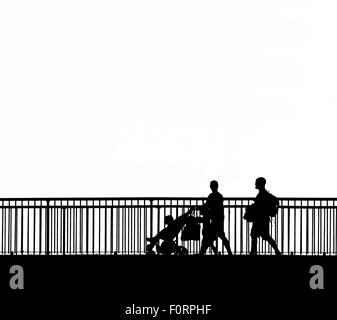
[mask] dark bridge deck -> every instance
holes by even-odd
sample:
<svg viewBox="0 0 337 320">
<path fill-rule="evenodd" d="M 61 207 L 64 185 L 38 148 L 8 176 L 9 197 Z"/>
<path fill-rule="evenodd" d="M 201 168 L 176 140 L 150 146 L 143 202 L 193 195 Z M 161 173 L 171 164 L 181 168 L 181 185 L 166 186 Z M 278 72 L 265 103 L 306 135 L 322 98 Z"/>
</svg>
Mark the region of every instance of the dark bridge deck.
<svg viewBox="0 0 337 320">
<path fill-rule="evenodd" d="M 221 316 L 240 319 L 244 316 L 270 318 L 272 314 L 287 315 L 294 315 L 295 310 L 300 311 L 302 317 L 315 311 L 323 312 L 321 303 L 328 302 L 327 298 L 337 296 L 337 257 L 309 256 L 305 257 L 291 256 L 232 256 L 96 256 L 0 256 L 0 287 L 2 294 L 6 296 L 5 300 L 20 306 L 16 311 L 34 315 L 38 313 L 48 319 L 49 312 L 62 315 L 71 313 L 77 317 L 87 315 L 92 311 L 96 314 L 95 318 L 100 319 L 100 314 L 109 319 L 130 319 L 123 314 L 127 306 L 135 305 L 158 306 L 166 310 L 170 304 L 212 304 L 213 315 L 217 319 Z M 10 266 L 16 264 L 23 265 L 25 288 L 22 292 L 10 290 L 8 284 Z M 308 284 L 312 276 L 309 272 L 312 265 L 322 265 L 324 272 L 324 290 L 312 290 Z M 183 319 L 177 316 L 167 317 L 167 313 L 162 312 L 159 319 Z M 132 319 L 148 319 L 145 317 L 137 317 Z M 47 311 L 41 310 L 42 306 L 47 307 Z"/>
</svg>

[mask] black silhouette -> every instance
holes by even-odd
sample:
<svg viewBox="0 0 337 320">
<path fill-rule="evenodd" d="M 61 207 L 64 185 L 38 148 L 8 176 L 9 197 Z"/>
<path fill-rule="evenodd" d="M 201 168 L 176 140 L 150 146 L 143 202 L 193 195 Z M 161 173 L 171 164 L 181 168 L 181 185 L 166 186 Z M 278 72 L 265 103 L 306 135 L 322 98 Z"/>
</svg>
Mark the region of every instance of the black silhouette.
<svg viewBox="0 0 337 320">
<path fill-rule="evenodd" d="M 184 255 L 188 254 L 188 250 L 184 247 L 178 245 L 176 239 L 179 233 L 185 225 L 195 218 L 191 216 L 195 209 L 193 206 L 187 212 L 178 217 L 174 220 L 171 215 L 165 217 L 164 222 L 167 226 L 159 232 L 156 236 L 147 238 L 148 243 L 147 248 L 147 254 L 154 254 L 153 249 L 156 246 L 157 253 L 167 255 L 173 254 Z M 161 244 L 159 244 L 160 240 L 163 240 Z"/>
<path fill-rule="evenodd" d="M 200 214 L 202 215 L 201 220 L 201 221 L 203 225 L 202 236 L 203 236 L 201 244 L 201 248 L 199 254 L 201 255 L 205 254 L 207 250 L 210 246 L 214 253 L 215 254 L 217 254 L 216 248 L 214 245 L 214 241 L 217 239 L 214 224 L 211 223 L 210 215 L 209 212 L 205 206 L 200 207 Z"/>
<path fill-rule="evenodd" d="M 281 254 L 275 242 L 272 238 L 269 231 L 270 217 L 274 217 L 277 213 L 279 202 L 277 198 L 271 194 L 265 189 L 266 179 L 262 177 L 256 178 L 255 186 L 259 191 L 256 197 L 253 205 L 248 207 L 244 217 L 248 222 L 252 222 L 253 224 L 251 231 L 251 239 L 252 239 L 250 255 L 257 255 L 257 240 L 259 236 L 264 240 L 268 242 L 275 251 L 277 255 Z"/>
<path fill-rule="evenodd" d="M 196 241 L 200 240 L 200 224 L 202 221 L 203 220 L 199 217 L 195 217 L 191 215 L 190 215 L 187 220 L 187 222 L 183 228 L 182 232 L 181 233 L 181 240 L 184 241 Z"/>
<path fill-rule="evenodd" d="M 232 254 L 229 242 L 225 235 L 224 230 L 224 219 L 223 196 L 218 191 L 218 182 L 214 180 L 209 184 L 212 192 L 208 197 L 206 202 L 204 205 L 204 211 L 203 215 L 205 224 L 203 230 L 203 239 L 201 247 L 199 254 L 202 255 L 206 253 L 208 247 L 212 247 L 213 251 L 215 251 L 212 246 L 214 241 L 218 237 L 222 240 L 225 247 L 229 255 Z"/>
</svg>

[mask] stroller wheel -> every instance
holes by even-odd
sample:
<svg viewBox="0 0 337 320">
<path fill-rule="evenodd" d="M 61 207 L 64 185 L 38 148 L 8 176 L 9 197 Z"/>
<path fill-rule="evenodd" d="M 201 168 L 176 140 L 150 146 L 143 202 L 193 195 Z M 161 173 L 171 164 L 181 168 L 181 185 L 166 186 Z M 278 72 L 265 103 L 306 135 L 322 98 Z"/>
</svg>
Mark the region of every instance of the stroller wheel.
<svg viewBox="0 0 337 320">
<path fill-rule="evenodd" d="M 177 245 L 175 254 L 178 255 L 188 255 L 188 249 L 186 247 L 182 246 L 178 246 Z"/>
<path fill-rule="evenodd" d="M 151 248 L 150 245 L 147 245 L 146 248 L 146 255 L 156 255 L 155 251 L 152 250 L 152 246 Z"/>
<path fill-rule="evenodd" d="M 146 255 L 152 256 L 157 254 L 152 250 L 148 251 L 146 251 Z"/>
</svg>

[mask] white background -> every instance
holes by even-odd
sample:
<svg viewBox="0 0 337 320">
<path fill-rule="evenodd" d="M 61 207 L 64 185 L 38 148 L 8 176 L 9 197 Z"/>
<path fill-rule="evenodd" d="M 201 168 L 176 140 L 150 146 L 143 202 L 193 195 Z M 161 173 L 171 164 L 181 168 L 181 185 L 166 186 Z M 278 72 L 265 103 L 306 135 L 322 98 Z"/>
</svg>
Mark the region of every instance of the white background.
<svg viewBox="0 0 337 320">
<path fill-rule="evenodd" d="M 336 150 L 337 56 L 337 1 L 282 0 L 230 1 L 158 1 L 74 1 L 24 1 L 2 0 L 0 6 L 0 197 L 50 196 L 208 196 L 210 179 L 218 179 L 223 196 L 255 196 L 254 181 L 257 176 L 267 177 L 267 189 L 278 196 L 336 196 L 337 167 Z"/>
</svg>

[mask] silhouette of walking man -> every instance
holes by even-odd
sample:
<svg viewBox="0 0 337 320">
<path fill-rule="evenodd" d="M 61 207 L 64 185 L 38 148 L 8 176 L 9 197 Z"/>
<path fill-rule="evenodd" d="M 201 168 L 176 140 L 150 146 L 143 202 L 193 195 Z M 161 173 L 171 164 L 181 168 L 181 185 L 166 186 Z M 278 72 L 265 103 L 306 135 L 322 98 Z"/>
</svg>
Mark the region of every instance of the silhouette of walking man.
<svg viewBox="0 0 337 320">
<path fill-rule="evenodd" d="M 275 241 L 272 238 L 269 231 L 270 219 L 272 215 L 273 206 L 277 208 L 279 203 L 276 197 L 269 193 L 265 188 L 266 183 L 266 179 L 262 177 L 258 177 L 255 182 L 255 188 L 259 190 L 259 192 L 256 197 L 253 207 L 254 207 L 254 214 L 253 225 L 251 231 L 251 239 L 252 237 L 251 250 L 250 255 L 257 255 L 257 238 L 260 237 L 264 240 L 268 242 L 275 251 L 276 255 L 280 255 L 281 253 L 278 248 Z"/>
<path fill-rule="evenodd" d="M 232 255 L 232 253 L 229 242 L 225 235 L 224 230 L 224 217 L 223 198 L 222 194 L 218 192 L 218 182 L 214 180 L 210 182 L 210 187 L 212 191 L 208 197 L 204 207 L 206 219 L 208 219 L 207 215 L 209 215 L 210 223 L 206 228 L 205 232 L 203 232 L 203 238 L 199 254 L 202 255 L 206 253 L 207 249 L 211 246 L 213 250 L 213 242 L 218 237 L 222 240 L 225 247 L 229 255 Z"/>
</svg>

